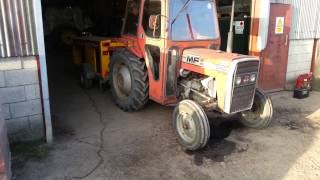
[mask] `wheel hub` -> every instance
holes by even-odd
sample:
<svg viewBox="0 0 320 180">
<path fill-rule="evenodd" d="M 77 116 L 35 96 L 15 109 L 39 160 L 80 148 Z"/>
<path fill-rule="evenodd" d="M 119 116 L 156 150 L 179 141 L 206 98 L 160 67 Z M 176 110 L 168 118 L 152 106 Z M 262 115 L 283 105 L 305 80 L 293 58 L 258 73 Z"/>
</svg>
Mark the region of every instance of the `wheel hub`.
<svg viewBox="0 0 320 180">
<path fill-rule="evenodd" d="M 191 115 L 187 113 L 181 113 L 183 114 L 179 114 L 178 119 L 178 131 L 180 135 L 186 142 L 190 142 L 190 143 L 195 139 L 196 135 L 196 128 L 195 123 Z"/>
<path fill-rule="evenodd" d="M 127 66 L 122 64 L 118 64 L 115 69 L 114 72 L 114 81 L 117 93 L 120 97 L 124 98 L 128 97 L 131 91 L 132 85 L 131 80 L 131 75 L 129 70 Z"/>
<path fill-rule="evenodd" d="M 262 110 L 260 106 L 255 102 L 253 105 L 251 110 L 244 112 L 241 114 L 248 120 L 255 121 L 259 121 L 260 119 L 261 113 L 262 115 Z"/>
</svg>

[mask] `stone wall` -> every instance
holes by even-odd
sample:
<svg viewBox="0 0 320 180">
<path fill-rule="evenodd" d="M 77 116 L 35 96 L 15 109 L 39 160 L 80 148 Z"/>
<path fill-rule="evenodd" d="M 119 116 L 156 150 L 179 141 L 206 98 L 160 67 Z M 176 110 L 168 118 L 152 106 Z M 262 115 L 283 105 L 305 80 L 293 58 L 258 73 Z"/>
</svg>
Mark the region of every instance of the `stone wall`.
<svg viewBox="0 0 320 180">
<path fill-rule="evenodd" d="M 0 96 L 2 96 L 2 109 L 4 113 L 8 131 L 8 135 L 11 142 L 34 140 L 40 139 L 44 137 L 44 123 L 43 119 L 39 80 L 38 67 L 36 57 L 19 57 L 15 58 L 4 58 L 0 59 Z"/>
</svg>

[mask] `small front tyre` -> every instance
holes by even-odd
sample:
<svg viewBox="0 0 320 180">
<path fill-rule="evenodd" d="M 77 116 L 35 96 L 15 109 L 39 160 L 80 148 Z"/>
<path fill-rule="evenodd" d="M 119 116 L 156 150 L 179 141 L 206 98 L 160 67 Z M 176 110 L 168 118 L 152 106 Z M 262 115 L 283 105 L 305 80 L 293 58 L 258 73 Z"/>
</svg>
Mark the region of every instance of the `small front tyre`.
<svg viewBox="0 0 320 180">
<path fill-rule="evenodd" d="M 193 151 L 198 150 L 205 147 L 210 137 L 210 127 L 209 122 L 207 116 L 202 107 L 195 102 L 190 100 L 185 100 L 181 102 L 175 109 L 173 115 L 173 125 L 177 135 L 180 143 L 184 149 Z"/>
<path fill-rule="evenodd" d="M 273 107 L 272 102 L 270 97 L 265 94 L 260 90 L 256 90 L 256 94 L 255 95 L 252 109 L 241 113 L 240 121 L 246 126 L 250 128 L 262 129 L 267 128 L 270 124 L 272 120 L 273 114 Z"/>
</svg>

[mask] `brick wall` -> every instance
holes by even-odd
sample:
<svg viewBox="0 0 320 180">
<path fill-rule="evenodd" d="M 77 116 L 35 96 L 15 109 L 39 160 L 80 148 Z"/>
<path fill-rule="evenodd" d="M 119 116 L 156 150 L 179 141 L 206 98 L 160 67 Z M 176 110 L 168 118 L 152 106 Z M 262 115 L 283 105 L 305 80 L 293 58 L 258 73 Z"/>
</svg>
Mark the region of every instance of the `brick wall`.
<svg viewBox="0 0 320 180">
<path fill-rule="evenodd" d="M 3 100 L 2 108 L 5 118 L 7 126 L 9 138 L 11 142 L 33 140 L 44 138 L 44 127 L 40 94 L 39 76 L 38 75 L 37 61 L 35 57 L 25 57 L 21 58 L 18 58 L 6 58 L 0 60 L 0 94 Z"/>
</svg>

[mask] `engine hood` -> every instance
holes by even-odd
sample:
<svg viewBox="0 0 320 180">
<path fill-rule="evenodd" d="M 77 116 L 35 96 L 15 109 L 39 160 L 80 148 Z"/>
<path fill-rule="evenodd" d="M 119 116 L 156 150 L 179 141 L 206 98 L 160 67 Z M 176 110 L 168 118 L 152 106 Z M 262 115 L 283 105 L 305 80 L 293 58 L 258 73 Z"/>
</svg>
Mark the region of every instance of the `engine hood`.
<svg viewBox="0 0 320 180">
<path fill-rule="evenodd" d="M 255 57 L 223 52 L 209 49 L 201 48 L 195 48 L 191 49 L 186 49 L 183 53 L 182 58 L 181 69 L 199 74 L 204 75 L 215 78 L 215 86 L 218 87 L 217 90 L 218 108 L 222 111 L 227 113 L 231 113 L 231 108 L 232 96 L 234 84 L 234 78 L 238 73 L 239 64 L 241 64 L 240 69 L 241 73 L 244 72 L 251 71 L 252 67 L 256 71 L 258 63 L 253 63 L 255 66 L 251 66 L 253 61 L 259 62 L 259 59 Z M 245 67 L 248 66 L 248 68 Z"/>
<path fill-rule="evenodd" d="M 239 60 L 242 59 L 250 59 L 250 60 L 254 59 L 258 60 L 257 58 L 250 56 L 243 55 L 231 53 L 226 53 L 226 52 L 209 49 L 203 48 L 191 48 L 193 49 L 188 49 L 184 50 L 182 58 L 183 65 L 189 67 L 188 70 L 197 69 L 201 68 L 202 70 L 211 71 L 215 71 L 227 73 L 233 61 Z"/>
</svg>

